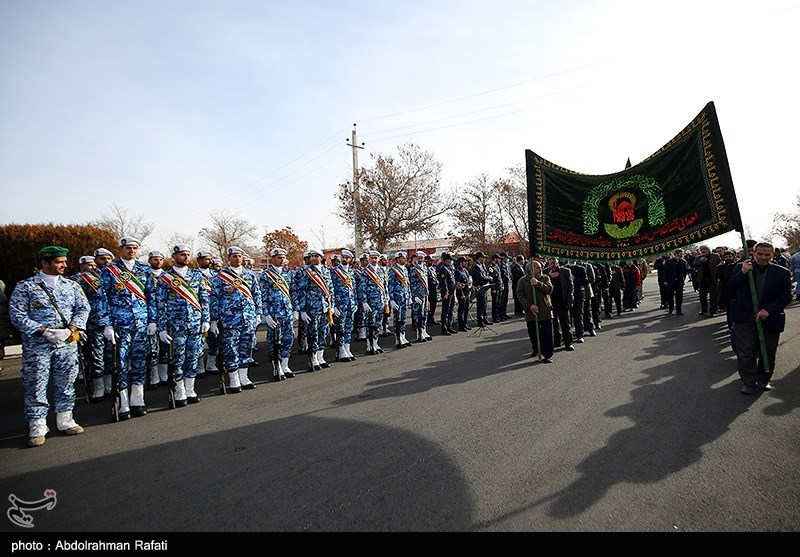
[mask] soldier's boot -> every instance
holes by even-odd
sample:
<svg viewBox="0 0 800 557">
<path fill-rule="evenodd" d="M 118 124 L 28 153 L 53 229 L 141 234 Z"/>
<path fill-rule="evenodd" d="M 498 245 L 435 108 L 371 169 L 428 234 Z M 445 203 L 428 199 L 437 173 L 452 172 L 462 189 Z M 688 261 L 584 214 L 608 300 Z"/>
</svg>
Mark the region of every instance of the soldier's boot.
<svg viewBox="0 0 800 557">
<path fill-rule="evenodd" d="M 185 379 L 181 379 L 176 381 L 174 392 L 175 403 L 176 407 L 183 407 L 187 406 L 188 402 L 187 397 L 187 393 L 185 387 Z"/>
<path fill-rule="evenodd" d="M 131 412 L 129 404 L 129 397 L 127 389 L 121 389 L 118 402 L 119 406 L 118 412 L 119 416 L 119 421 L 124 421 L 130 419 L 131 415 Z"/>
<path fill-rule="evenodd" d="M 401 334 L 398 332 L 395 333 L 395 338 L 396 342 L 395 344 L 396 348 L 401 349 L 399 348 L 404 348 L 403 343 L 402 345 Z"/>
<path fill-rule="evenodd" d="M 322 369 L 318 362 L 317 353 L 315 350 L 309 350 L 309 371 L 316 371 Z"/>
<path fill-rule="evenodd" d="M 216 363 L 216 357 L 214 356 L 209 355 L 209 356 L 206 362 L 205 368 L 206 372 L 215 372 L 215 373 L 219 371 L 217 366 Z"/>
<path fill-rule="evenodd" d="M 27 445 L 29 447 L 36 447 L 44 445 L 46 435 L 49 430 L 46 423 L 46 418 L 40 418 L 29 421 L 29 439 Z"/>
<path fill-rule="evenodd" d="M 348 343 L 344 345 L 345 351 L 349 359 L 349 361 L 354 361 L 356 358 L 352 353 L 350 350 L 350 343 Z"/>
<path fill-rule="evenodd" d="M 83 433 L 84 429 L 78 424 L 74 420 L 72 411 L 63 412 L 57 413 L 56 417 L 57 429 L 67 435 L 77 435 Z"/>
<path fill-rule="evenodd" d="M 375 337 L 373 344 L 374 352 L 375 354 L 379 354 L 384 352 L 382 348 L 380 348 L 379 343 L 379 339 Z"/>
<path fill-rule="evenodd" d="M 303 354 L 307 354 L 309 350 L 308 346 L 308 342 L 305 336 L 301 336 L 299 340 L 299 346 L 298 353 Z"/>
<path fill-rule="evenodd" d="M 280 363 L 283 374 L 285 376 L 288 378 L 294 378 L 294 373 L 289 367 L 289 357 L 282 357 Z"/>
<path fill-rule="evenodd" d="M 358 340 L 366 340 L 367 338 L 366 333 L 366 329 L 365 327 L 361 327 L 359 330 L 358 336 Z"/>
<path fill-rule="evenodd" d="M 109 374 L 110 375 L 104 375 L 103 378 L 104 390 L 106 396 L 111 395 L 112 390 L 113 386 L 113 376 Z"/>
<path fill-rule="evenodd" d="M 367 349 L 366 351 L 367 355 L 371 355 L 375 354 L 373 342 L 374 342 L 372 338 L 367 338 Z"/>
<path fill-rule="evenodd" d="M 408 341 L 406 337 L 405 332 L 401 332 L 400 335 L 401 347 L 406 347 L 411 346 L 411 342 Z"/>
<path fill-rule="evenodd" d="M 227 373 L 229 385 L 228 384 L 227 392 L 233 394 L 240 393 L 242 389 L 239 376 L 238 370 L 234 370 L 233 372 L 229 372 Z"/>
<path fill-rule="evenodd" d="M 381 336 L 385 338 L 390 336 L 388 325 L 389 324 L 385 324 L 384 326 L 383 324 Z"/>
<path fill-rule="evenodd" d="M 349 362 L 350 360 L 348 354 L 347 355 L 346 345 L 342 344 L 339 348 L 337 357 L 339 362 Z"/>
<path fill-rule="evenodd" d="M 421 331 L 422 331 L 423 339 L 425 341 L 432 341 L 433 339 L 427 332 L 427 327 L 423 327 Z"/>
<path fill-rule="evenodd" d="M 132 416 L 140 417 L 146 415 L 147 411 L 144 400 L 144 385 L 137 385 L 131 385 L 130 402 L 130 408 Z"/>
<path fill-rule="evenodd" d="M 94 404 L 98 403 L 102 401 L 105 395 L 105 381 L 103 377 L 98 377 L 92 379 L 92 393 L 90 399 L 90 403 Z"/>
<path fill-rule="evenodd" d="M 183 382 L 186 392 L 186 399 L 189 404 L 195 404 L 200 402 L 200 398 L 195 391 L 195 384 L 196 378 L 185 377 Z"/>
<path fill-rule="evenodd" d="M 168 372 L 168 363 L 159 363 L 157 366 L 158 370 L 159 380 L 159 386 L 168 386 L 168 381 L 169 377 Z"/>
<path fill-rule="evenodd" d="M 150 391 L 157 389 L 159 387 L 160 381 L 158 366 L 154 365 L 149 368 L 149 380 L 147 386 L 147 390 Z"/>
<path fill-rule="evenodd" d="M 249 367 L 243 367 L 238 370 L 239 381 L 242 389 L 245 390 L 251 390 L 256 388 L 256 385 L 249 379 L 248 374 Z"/>
<path fill-rule="evenodd" d="M 321 350 L 317 350 L 317 360 L 321 368 L 330 368 L 330 364 L 327 363 L 324 359 L 324 349 L 319 349 Z"/>
</svg>

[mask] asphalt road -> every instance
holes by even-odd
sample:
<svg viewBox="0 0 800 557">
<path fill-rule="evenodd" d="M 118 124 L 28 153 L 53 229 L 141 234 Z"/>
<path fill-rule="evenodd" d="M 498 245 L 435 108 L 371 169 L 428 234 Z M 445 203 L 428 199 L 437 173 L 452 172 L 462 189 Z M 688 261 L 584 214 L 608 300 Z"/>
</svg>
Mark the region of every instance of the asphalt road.
<svg viewBox="0 0 800 557">
<path fill-rule="evenodd" d="M 519 318 L 482 330 L 441 338 L 433 328 L 434 341 L 397 351 L 391 338 L 382 340 L 384 355 L 364 356 L 365 343 L 353 343 L 357 360 L 279 383 L 268 382 L 268 362 L 250 371 L 259 388 L 236 395 L 218 395 L 214 377 L 198 381 L 202 404 L 166 411 L 166 390 L 147 393 L 148 416 L 112 424 L 109 402 L 91 406 L 79 398 L 74 414 L 87 432 L 72 438 L 55 432 L 54 418 L 45 446 L 28 450 L 18 360 L 5 360 L 0 386 L 0 497 L 36 501 L 48 488 L 57 491 L 56 507 L 32 512 L 36 532 L 242 532 L 246 531 L 321 532 L 729 532 L 800 531 L 800 302 L 790 304 L 771 392 L 743 397 L 723 317 L 699 317 L 697 295 L 688 288 L 683 317 L 665 316 L 650 277 L 641 309 L 604 322 L 602 330 L 571 353 L 557 351 L 553 364 L 533 364 L 523 321 Z M 23 529 L 0 517 L 0 532 L 20 533 Z M 303 357 L 295 356 L 291 368 L 302 371 Z M 267 359 L 263 341 L 256 359 Z"/>
</svg>

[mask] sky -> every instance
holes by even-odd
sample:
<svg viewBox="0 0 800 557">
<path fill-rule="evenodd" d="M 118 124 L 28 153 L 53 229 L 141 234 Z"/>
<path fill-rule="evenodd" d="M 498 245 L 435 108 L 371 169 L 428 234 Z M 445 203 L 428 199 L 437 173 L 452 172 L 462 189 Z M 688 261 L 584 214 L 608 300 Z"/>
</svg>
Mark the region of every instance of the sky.
<svg viewBox="0 0 800 557">
<path fill-rule="evenodd" d="M 531 0 L 278 1 L 264 0 L 0 0 L 0 223 L 82 224 L 99 218 L 114 203 L 156 225 L 145 246 L 166 251 L 170 237 L 193 238 L 195 250 L 203 246 L 196 236 L 214 210 L 228 211 L 257 225 L 259 234 L 289 226 L 312 245 L 329 248 L 352 243 L 353 232 L 337 218 L 336 187 L 352 177 L 353 151 L 347 144 L 356 123 L 360 165 L 369 165 L 375 153 L 394 154 L 400 144 L 411 142 L 432 153 L 442 165 L 442 188 L 458 188 L 481 175 L 502 178 L 510 167 L 523 163 L 526 148 L 561 166 L 586 174 L 611 174 L 647 158 L 687 125 L 709 101 L 715 102 L 744 224 L 753 237 L 769 239 L 774 212 L 792 210 L 800 190 L 797 166 L 800 84 L 800 0 L 725 1 Z M 739 236 L 729 234 L 710 243 L 733 245 Z"/>
</svg>

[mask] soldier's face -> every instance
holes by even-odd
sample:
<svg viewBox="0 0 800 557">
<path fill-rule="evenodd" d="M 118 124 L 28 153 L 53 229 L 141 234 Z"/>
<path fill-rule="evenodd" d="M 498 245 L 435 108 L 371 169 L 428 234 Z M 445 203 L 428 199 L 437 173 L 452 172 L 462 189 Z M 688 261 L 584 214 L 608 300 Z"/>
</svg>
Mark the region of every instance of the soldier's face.
<svg viewBox="0 0 800 557">
<path fill-rule="evenodd" d="M 127 245 L 120 248 L 122 258 L 125 260 L 131 260 L 136 258 L 138 251 L 138 246 L 131 245 Z"/>
<path fill-rule="evenodd" d="M 80 264 L 80 269 L 83 273 L 84 272 L 95 269 L 97 265 L 93 262 L 88 262 L 86 263 Z"/>
<path fill-rule="evenodd" d="M 95 258 L 95 262 L 97 266 L 102 268 L 103 267 L 107 265 L 110 261 L 111 260 L 111 256 L 105 255 L 100 255 Z"/>
<path fill-rule="evenodd" d="M 272 257 L 272 263 L 277 267 L 283 267 L 285 263 L 286 259 L 286 255 L 280 254 L 281 255 L 276 255 Z"/>
<path fill-rule="evenodd" d="M 315 254 L 310 254 L 309 259 L 311 265 L 320 265 L 322 260 L 321 256 L 319 254 L 313 253 Z"/>
<path fill-rule="evenodd" d="M 349 266 L 351 262 L 351 258 L 348 256 L 343 256 L 342 259 L 342 263 L 347 266 L 348 264 Z"/>
<path fill-rule="evenodd" d="M 163 263 L 163 258 L 159 257 L 153 257 L 149 259 L 149 264 L 152 269 L 159 269 L 162 267 Z"/>
<path fill-rule="evenodd" d="M 228 260 L 230 265 L 234 267 L 241 267 L 244 261 L 244 256 L 240 253 L 233 253 L 228 256 Z"/>
<path fill-rule="evenodd" d="M 199 267 L 203 269 L 205 269 L 209 268 L 212 264 L 212 258 L 208 256 L 204 257 L 197 258 L 197 262 Z"/>
<path fill-rule="evenodd" d="M 66 255 L 63 257 L 56 257 L 50 262 L 43 260 L 41 263 L 41 267 L 43 272 L 48 275 L 63 275 L 66 270 L 68 264 Z"/>
<path fill-rule="evenodd" d="M 174 263 L 178 265 L 183 267 L 187 266 L 190 258 L 190 253 L 187 251 L 184 251 L 173 254 L 172 258 Z"/>
<path fill-rule="evenodd" d="M 376 266 L 377 265 L 379 261 L 379 257 L 377 256 L 370 256 L 369 259 L 369 263 L 374 266 Z"/>
<path fill-rule="evenodd" d="M 405 257 L 398 257 L 396 260 L 398 264 L 399 264 L 402 266 L 406 265 L 407 260 L 406 259 Z"/>
</svg>

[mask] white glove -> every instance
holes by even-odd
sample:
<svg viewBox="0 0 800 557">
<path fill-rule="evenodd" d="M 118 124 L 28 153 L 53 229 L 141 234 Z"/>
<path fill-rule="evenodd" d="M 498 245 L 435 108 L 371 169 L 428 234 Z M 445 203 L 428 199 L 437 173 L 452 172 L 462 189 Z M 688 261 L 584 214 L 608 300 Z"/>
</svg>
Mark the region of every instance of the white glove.
<svg viewBox="0 0 800 557">
<path fill-rule="evenodd" d="M 423 301 L 418 297 L 416 297 L 415 296 L 414 301 L 417 305 L 422 305 L 423 303 Z"/>
<path fill-rule="evenodd" d="M 339 311 L 339 308 L 333 308 L 333 312 L 334 314 L 337 318 L 341 317 L 342 313 L 340 309 Z"/>
<path fill-rule="evenodd" d="M 362 307 L 365 314 L 369 314 L 372 311 L 368 303 L 364 302 Z"/>
<path fill-rule="evenodd" d="M 209 325 L 209 332 L 215 335 L 219 335 L 219 330 L 218 326 L 217 321 L 211 321 Z"/>
<path fill-rule="evenodd" d="M 152 336 L 156 334 L 157 332 L 157 327 L 156 323 L 150 322 L 152 323 L 148 323 L 146 332 L 147 336 Z"/>
<path fill-rule="evenodd" d="M 72 335 L 72 331 L 69 329 L 54 329 L 48 328 L 43 332 L 42 336 L 49 341 L 54 344 L 65 341 Z"/>
<path fill-rule="evenodd" d="M 86 335 L 85 331 L 80 330 L 78 331 L 79 335 L 79 338 L 80 342 L 86 342 L 88 338 L 87 333 Z"/>
<path fill-rule="evenodd" d="M 400 306 L 393 300 L 390 303 L 393 310 L 398 311 Z"/>
<path fill-rule="evenodd" d="M 104 330 L 103 334 L 106 339 L 113 344 L 116 344 L 116 337 L 115 332 L 113 328 L 114 327 L 109 325 L 104 327 Z"/>
<path fill-rule="evenodd" d="M 274 319 L 269 315 L 264 316 L 265 323 L 270 329 L 274 329 L 278 326 Z"/>
<path fill-rule="evenodd" d="M 168 331 L 161 331 L 158 333 L 159 339 L 160 341 L 167 344 L 171 344 L 172 340 L 172 337 L 166 332 Z"/>
<path fill-rule="evenodd" d="M 307 312 L 303 311 L 302 313 L 301 311 L 301 317 L 303 321 L 307 324 L 311 321 L 311 319 Z"/>
<path fill-rule="evenodd" d="M 201 328 L 200 330 L 201 334 L 204 334 L 208 332 L 210 328 L 210 323 L 208 322 L 205 322 L 201 323 Z"/>
</svg>

